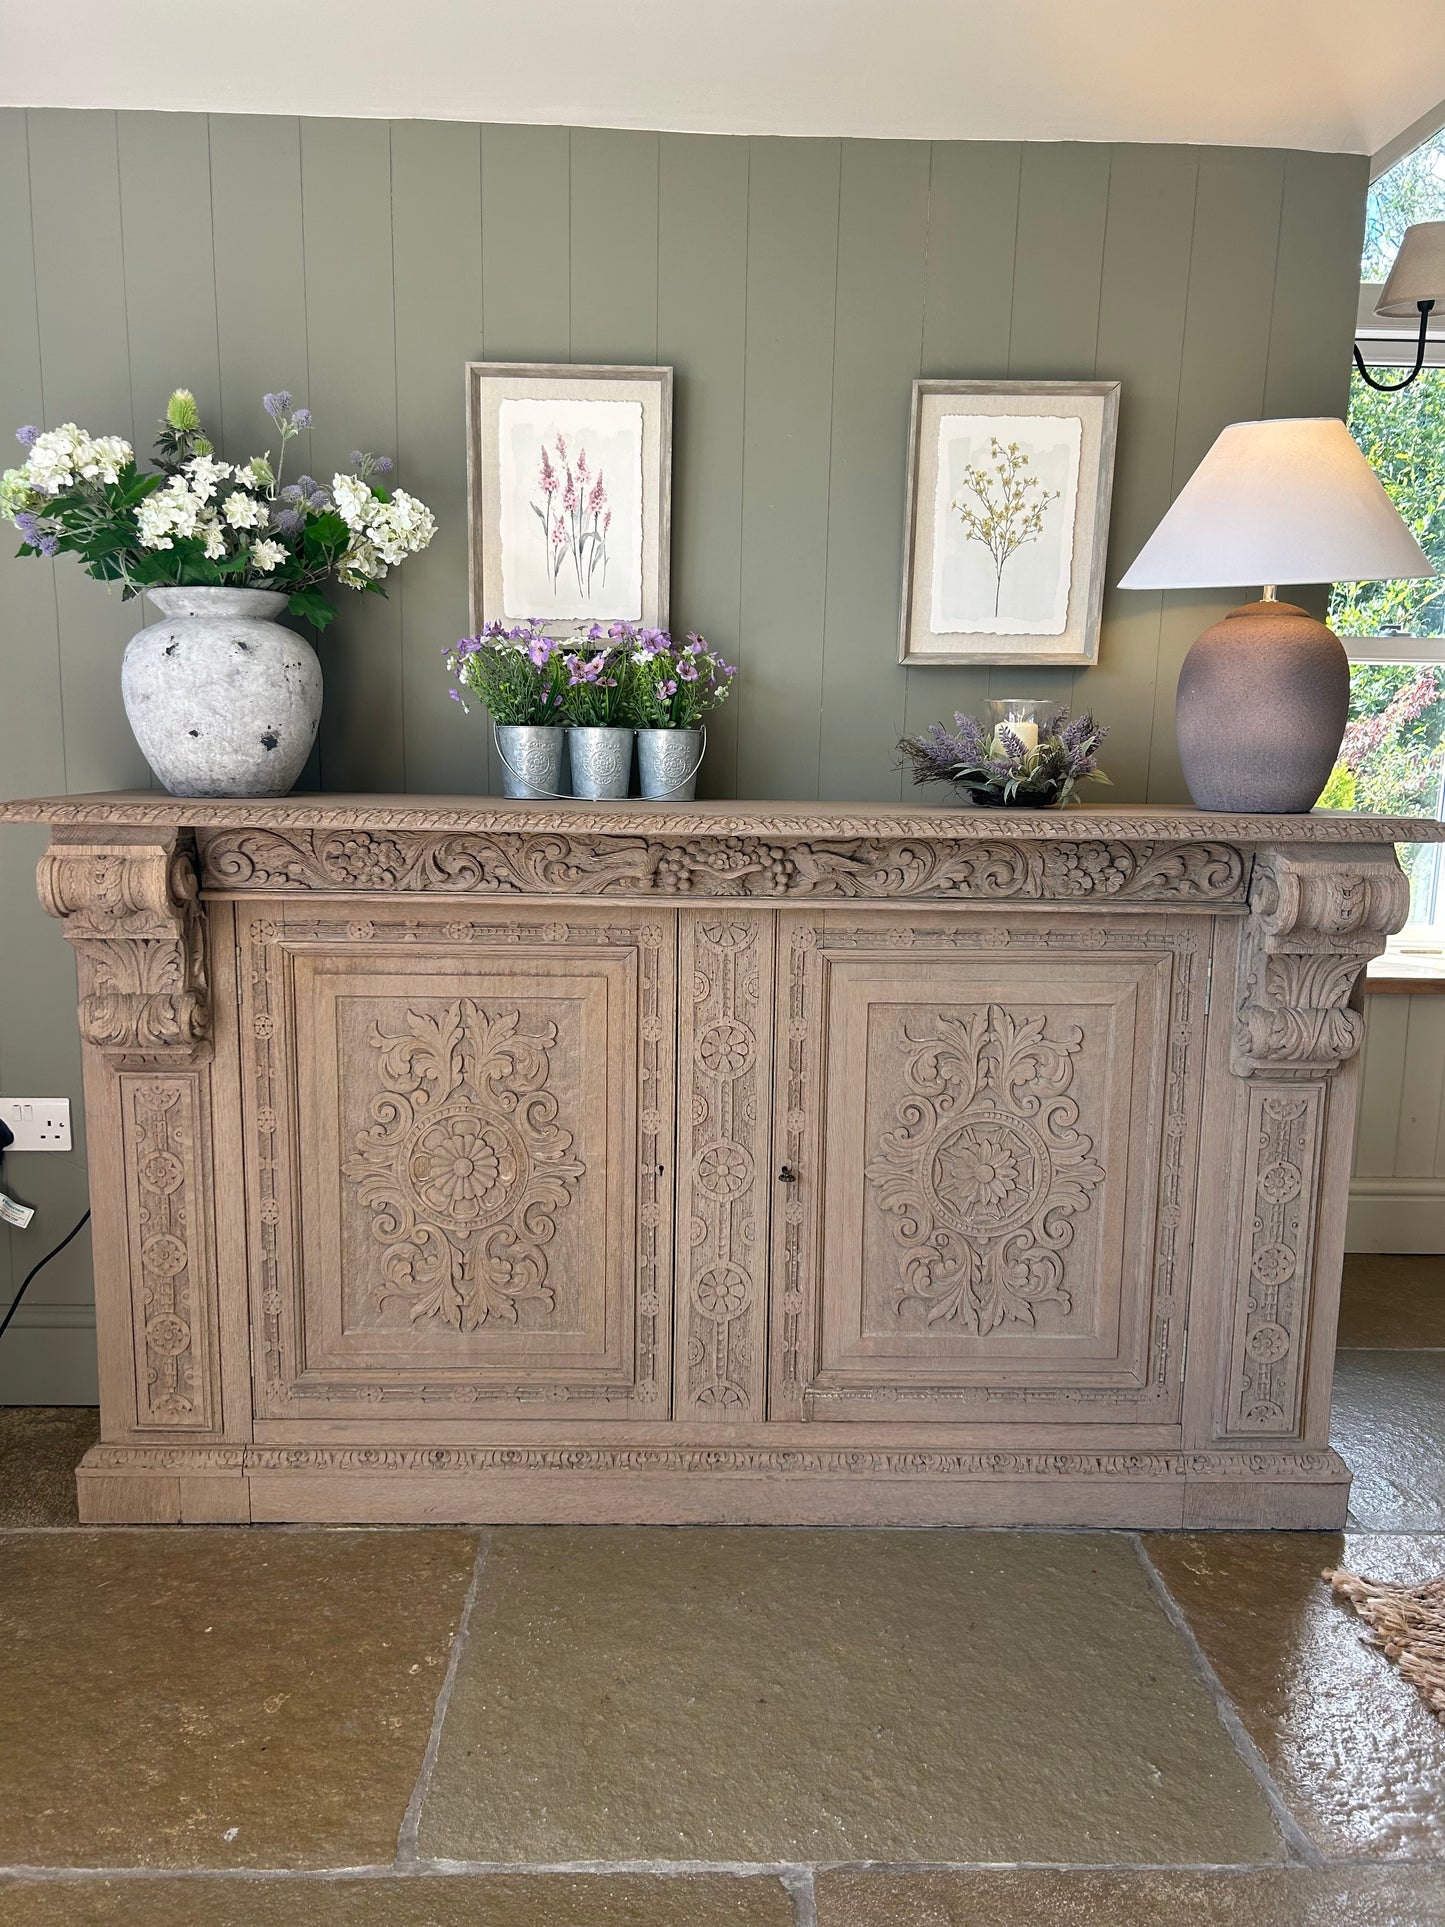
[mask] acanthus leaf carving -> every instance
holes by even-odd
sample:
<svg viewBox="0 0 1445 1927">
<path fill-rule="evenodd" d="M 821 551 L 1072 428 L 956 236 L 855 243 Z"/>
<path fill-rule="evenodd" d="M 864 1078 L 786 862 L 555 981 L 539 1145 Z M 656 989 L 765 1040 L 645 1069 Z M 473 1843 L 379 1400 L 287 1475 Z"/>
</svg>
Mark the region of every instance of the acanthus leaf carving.
<svg viewBox="0 0 1445 1927">
<path fill-rule="evenodd" d="M 467 1333 L 492 1320 L 515 1325 L 521 1305 L 532 1301 L 550 1313 L 556 1300 L 548 1278 L 548 1251 L 559 1213 L 569 1205 L 586 1170 L 573 1151 L 573 1136 L 558 1123 L 558 1100 L 548 1085 L 557 1027 L 548 1023 L 527 1034 L 519 1010 L 492 1010 L 464 997 L 438 1010 L 409 1008 L 404 1033 L 390 1034 L 374 1023 L 368 1040 L 377 1053 L 383 1085 L 370 1102 L 371 1125 L 356 1136 L 356 1150 L 341 1170 L 371 1214 L 371 1232 L 382 1247 L 380 1300 L 404 1299 L 411 1323 L 436 1323 Z"/>
<path fill-rule="evenodd" d="M 1357 1052 L 1364 1038 L 1358 989 L 1366 963 L 1384 950 L 1388 936 L 1403 927 L 1409 908 L 1409 886 L 1391 849 L 1348 852 L 1268 849 L 1256 859 L 1250 895 L 1251 910 L 1242 947 L 1232 1059 L 1236 1075 L 1314 1077 L 1332 1071 Z"/>
<path fill-rule="evenodd" d="M 1075 1027 L 1057 1041 L 1046 1034 L 1046 1019 L 991 1005 L 958 1013 L 938 1009 L 927 1032 L 901 1029 L 908 1054 L 895 1127 L 883 1133 L 865 1174 L 892 1219 L 902 1272 L 895 1288 L 896 1309 L 919 1301 L 929 1324 L 957 1321 L 982 1337 L 1008 1319 L 1033 1327 L 1038 1305 L 1056 1303 L 1066 1315 L 1071 1308 L 1061 1254 L 1073 1240 L 1075 1215 L 1088 1208 L 1105 1175 L 1089 1136 L 1078 1129 L 1079 1108 L 1070 1091 L 1083 1037 Z"/>
<path fill-rule="evenodd" d="M 59 920 L 78 957 L 80 1030 L 86 1041 L 117 1062 L 156 1060 L 183 1062 L 193 1060 L 210 1035 L 210 1018 L 203 918 L 199 907 L 193 843 L 188 833 L 174 831 L 123 831 L 82 843 L 54 840 L 39 865 L 38 884 L 42 904 Z"/>
</svg>

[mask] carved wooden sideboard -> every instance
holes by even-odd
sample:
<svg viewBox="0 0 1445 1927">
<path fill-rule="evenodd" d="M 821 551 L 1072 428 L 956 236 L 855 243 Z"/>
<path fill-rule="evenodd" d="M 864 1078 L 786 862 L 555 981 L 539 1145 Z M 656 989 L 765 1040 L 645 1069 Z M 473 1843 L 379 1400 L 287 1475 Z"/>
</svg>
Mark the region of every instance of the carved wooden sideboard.
<svg viewBox="0 0 1445 1927">
<path fill-rule="evenodd" d="M 77 954 L 86 1072 L 103 1434 L 78 1473 L 88 1520 L 656 1520 L 1340 1525 L 1350 1476 L 1327 1440 L 1360 1028 L 1360 974 L 1408 908 L 1393 841 L 1442 835 L 1440 825 L 1336 815 L 1261 819 L 1158 809 L 1007 814 L 881 806 L 563 806 L 457 799 L 303 796 L 267 803 L 186 802 L 140 794 L 8 804 L 0 819 L 52 825 L 39 888 Z"/>
</svg>

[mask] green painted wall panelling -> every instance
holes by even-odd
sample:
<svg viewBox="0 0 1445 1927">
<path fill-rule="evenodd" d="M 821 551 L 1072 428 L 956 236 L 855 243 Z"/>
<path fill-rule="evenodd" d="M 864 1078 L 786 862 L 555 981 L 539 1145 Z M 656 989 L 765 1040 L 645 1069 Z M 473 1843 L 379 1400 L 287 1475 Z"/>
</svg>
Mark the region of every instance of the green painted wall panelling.
<svg viewBox="0 0 1445 1927">
<path fill-rule="evenodd" d="M 707 634 L 744 669 L 736 696 L 714 723 L 703 792 L 787 798 L 899 796 L 895 737 L 1004 690 L 1087 701 L 1113 728 L 1107 756 L 1119 801 L 1181 798 L 1171 701 L 1182 652 L 1230 596 L 1107 594 L 1100 665 L 1094 670 L 900 669 L 895 660 L 908 390 L 914 376 L 1117 377 L 1124 383 L 1109 576 L 1116 579 L 1222 424 L 1262 413 L 1339 413 L 1345 404 L 1367 168 L 1359 157 L 1211 148 L 745 139 L 589 130 L 194 115 L 0 110 L 0 155 L 10 190 L 0 202 L 0 425 L 73 419 L 147 444 L 169 386 L 192 385 L 232 456 L 268 445 L 260 393 L 288 386 L 317 418 L 287 460 L 324 476 L 356 445 L 396 455 L 399 479 L 438 511 L 439 539 L 399 574 L 387 601 L 337 596 L 341 614 L 322 644 L 328 705 L 306 786 L 485 792 L 495 776 L 483 721 L 448 702 L 440 654 L 467 626 L 462 362 L 471 358 L 667 363 L 676 369 L 672 617 Z M 65 567 L 16 562 L 0 543 L 6 701 L 0 709 L 0 777 L 5 795 L 149 782 L 118 705 L 118 655 L 143 613 Z M 32 897 L 37 835 L 0 836 L 0 1089 L 80 1096 L 68 952 Z M 92 1379 L 83 1239 L 35 1287 L 36 1309 L 0 1349 L 0 1398 L 84 1396 Z M 73 1156 L 12 1160 L 11 1182 L 41 1207 L 32 1231 L 0 1237 L 0 1294 L 84 1208 L 84 1146 Z"/>
</svg>

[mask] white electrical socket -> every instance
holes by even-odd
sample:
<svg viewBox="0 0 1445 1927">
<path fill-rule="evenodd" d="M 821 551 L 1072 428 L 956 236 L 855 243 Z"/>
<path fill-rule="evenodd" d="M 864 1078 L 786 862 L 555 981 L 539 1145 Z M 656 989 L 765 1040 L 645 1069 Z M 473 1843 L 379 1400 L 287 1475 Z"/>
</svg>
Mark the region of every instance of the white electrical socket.
<svg viewBox="0 0 1445 1927">
<path fill-rule="evenodd" d="M 72 1143 L 70 1100 L 66 1098 L 0 1098 L 0 1116 L 14 1134 L 13 1151 L 71 1151 Z"/>
</svg>

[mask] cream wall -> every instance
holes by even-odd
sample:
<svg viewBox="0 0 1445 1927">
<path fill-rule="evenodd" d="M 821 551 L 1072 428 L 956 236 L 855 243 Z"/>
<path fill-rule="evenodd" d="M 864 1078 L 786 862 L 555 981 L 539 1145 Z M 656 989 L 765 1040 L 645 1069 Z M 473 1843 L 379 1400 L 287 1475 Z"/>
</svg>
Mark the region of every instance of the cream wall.
<svg viewBox="0 0 1445 1927">
<path fill-rule="evenodd" d="M 1348 1248 L 1364 1251 L 1445 1253 L 1445 994 L 1369 996 L 1355 1165 L 1348 1225 Z"/>
</svg>

